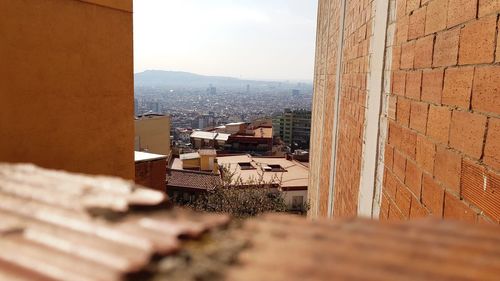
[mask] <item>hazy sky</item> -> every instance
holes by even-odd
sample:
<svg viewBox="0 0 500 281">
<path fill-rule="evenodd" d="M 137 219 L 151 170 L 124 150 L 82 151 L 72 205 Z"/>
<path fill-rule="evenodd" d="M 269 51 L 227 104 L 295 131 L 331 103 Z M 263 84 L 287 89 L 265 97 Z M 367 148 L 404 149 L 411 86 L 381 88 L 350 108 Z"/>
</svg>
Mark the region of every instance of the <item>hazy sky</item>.
<svg viewBox="0 0 500 281">
<path fill-rule="evenodd" d="M 229 76 L 247 79 L 289 79 L 312 80 L 316 29 L 317 0 L 134 0 L 134 42 L 135 72 L 151 69 L 186 71 L 200 74 Z"/>
</svg>

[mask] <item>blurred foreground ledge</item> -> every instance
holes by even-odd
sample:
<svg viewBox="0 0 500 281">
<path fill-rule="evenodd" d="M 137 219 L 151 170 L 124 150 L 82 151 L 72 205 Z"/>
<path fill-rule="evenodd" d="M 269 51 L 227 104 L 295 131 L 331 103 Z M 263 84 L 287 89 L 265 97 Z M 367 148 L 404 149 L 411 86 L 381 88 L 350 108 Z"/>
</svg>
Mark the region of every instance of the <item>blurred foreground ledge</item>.
<svg viewBox="0 0 500 281">
<path fill-rule="evenodd" d="M 171 207 L 163 193 L 138 186 L 131 182 L 111 177 L 90 176 L 43 169 L 27 164 L 0 164 L 0 280 L 249 280 L 500 280 L 500 228 L 496 226 L 471 225 L 449 221 L 425 220 L 398 222 L 383 222 L 360 219 L 325 221 L 309 221 L 304 218 L 290 215 L 270 214 L 245 221 L 231 220 L 227 215 L 200 213 Z"/>
</svg>

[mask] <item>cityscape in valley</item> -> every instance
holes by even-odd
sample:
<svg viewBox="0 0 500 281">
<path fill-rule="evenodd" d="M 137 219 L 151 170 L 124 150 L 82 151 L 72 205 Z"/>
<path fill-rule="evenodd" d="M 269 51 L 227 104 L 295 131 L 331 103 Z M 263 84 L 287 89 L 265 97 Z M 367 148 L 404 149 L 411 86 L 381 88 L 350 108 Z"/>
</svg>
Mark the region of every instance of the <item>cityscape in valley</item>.
<svg viewBox="0 0 500 281">
<path fill-rule="evenodd" d="M 160 71 L 147 71 L 135 74 L 135 114 L 140 115 L 150 113 L 168 114 L 171 118 L 172 128 L 182 128 L 203 129 L 210 126 L 216 126 L 234 122 L 250 122 L 257 119 L 281 115 L 286 108 L 295 109 L 310 110 L 312 101 L 312 82 L 268 81 L 242 80 L 234 78 L 198 75 L 184 72 Z"/>
<path fill-rule="evenodd" d="M 135 118 L 136 182 L 160 190 L 165 190 L 174 203 L 185 205 L 195 204 L 215 186 L 236 185 L 245 190 L 252 190 L 253 185 L 270 187 L 270 195 L 279 190 L 282 206 L 271 203 L 268 208 L 275 211 L 281 209 L 304 214 L 307 210 L 308 170 L 311 121 L 312 83 L 305 81 L 258 81 L 216 76 L 207 76 L 184 72 L 149 70 L 135 74 L 134 110 Z M 251 207 L 253 213 L 267 205 L 261 202 Z M 227 199 L 235 204 L 242 194 L 238 194 L 235 198 Z M 236 179 L 226 180 L 229 174 Z M 152 177 L 151 172 L 160 171 Z M 256 194 L 250 194 L 246 201 Z M 241 214 L 233 211 L 233 216 Z"/>
</svg>

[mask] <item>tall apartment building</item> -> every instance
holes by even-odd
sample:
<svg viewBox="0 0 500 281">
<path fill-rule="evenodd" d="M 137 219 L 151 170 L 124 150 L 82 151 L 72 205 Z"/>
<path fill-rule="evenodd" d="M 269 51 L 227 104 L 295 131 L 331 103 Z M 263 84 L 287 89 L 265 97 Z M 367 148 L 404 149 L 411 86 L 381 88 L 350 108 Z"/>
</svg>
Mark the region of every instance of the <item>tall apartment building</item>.
<svg viewBox="0 0 500 281">
<path fill-rule="evenodd" d="M 83 173 L 112 175 L 130 179 L 134 178 L 133 123 L 132 118 L 120 118 L 124 116 L 133 116 L 133 78 L 132 1 L 90 0 L 26 0 L 22 1 L 0 1 L 0 59 L 2 66 L 0 70 L 0 150 L 0 162 L 28 162 L 52 169 L 61 169 Z"/>
<path fill-rule="evenodd" d="M 301 149 L 308 149 L 309 147 L 310 136 L 311 118 L 311 111 L 303 110 L 295 110 L 285 109 L 284 113 L 280 116 L 274 117 L 273 120 L 273 126 L 274 136 L 279 136 L 284 143 L 288 145 L 294 149 L 300 148 Z"/>
<path fill-rule="evenodd" d="M 146 151 L 152 153 L 169 156 L 171 151 L 170 138 L 170 129 L 171 125 L 170 120 L 170 116 L 167 116 L 159 114 L 145 114 L 135 118 L 135 151 Z"/>
<path fill-rule="evenodd" d="M 339 217 L 362 216 L 384 219 L 408 219 L 431 215 L 440 218 L 458 219 L 476 222 L 500 222 L 500 74 L 499 1 L 471 0 L 395 0 L 335 1 L 319 0 L 311 142 L 309 196 L 311 203 L 310 217 Z"/>
</svg>

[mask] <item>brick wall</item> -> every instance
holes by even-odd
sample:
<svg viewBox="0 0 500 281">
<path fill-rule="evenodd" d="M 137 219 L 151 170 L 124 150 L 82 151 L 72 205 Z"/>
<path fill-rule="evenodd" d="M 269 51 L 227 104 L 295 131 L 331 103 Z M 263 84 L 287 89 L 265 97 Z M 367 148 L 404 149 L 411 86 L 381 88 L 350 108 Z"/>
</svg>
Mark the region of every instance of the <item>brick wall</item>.
<svg viewBox="0 0 500 281">
<path fill-rule="evenodd" d="M 337 151 L 335 178 L 334 211 L 335 216 L 355 216 L 357 212 L 358 194 L 359 189 L 361 161 L 365 118 L 365 103 L 367 96 L 367 76 L 369 69 L 369 52 L 371 29 L 373 25 L 372 6 L 372 1 L 360 1 L 348 0 L 346 4 L 344 34 L 344 42 L 340 96 L 340 104 Z"/>
<path fill-rule="evenodd" d="M 166 159 L 164 158 L 150 161 L 143 161 L 135 163 L 135 182 L 140 185 L 161 191 L 166 191 Z"/>
<path fill-rule="evenodd" d="M 388 15 L 386 29 L 385 57 L 383 62 L 373 61 L 374 18 L 382 0 L 346 1 L 321 1 L 319 6 L 313 113 L 313 129 L 311 139 L 311 171 L 309 193 L 312 217 L 323 216 L 343 217 L 357 215 L 361 182 L 374 182 L 373 217 L 384 219 L 408 219 L 431 215 L 443 218 L 468 220 L 478 222 L 500 222 L 500 41 L 498 37 L 500 1 L 492 0 L 392 0 L 387 3 Z M 367 99 L 378 94 L 382 100 L 378 136 L 366 135 L 367 114 L 369 106 Z M 376 173 L 372 178 L 361 178 L 369 154 L 365 145 L 368 138 L 378 138 Z M 376 94 L 369 83 L 373 68 L 378 63 L 383 63 L 383 92 Z M 340 61 L 337 52 L 339 46 L 337 42 L 342 42 Z M 343 4 L 345 2 L 345 21 L 341 19 Z"/>
<path fill-rule="evenodd" d="M 313 103 L 313 115 L 311 135 L 311 156 L 312 158 L 310 170 L 315 170 L 311 175 L 309 185 L 319 187 L 308 192 L 308 198 L 310 198 L 312 212 L 316 216 L 327 216 L 328 210 L 329 200 L 330 173 L 331 165 L 333 133 L 335 92 L 338 54 L 337 55 L 338 46 L 340 11 L 340 2 L 336 1 L 319 0 L 319 10 L 316 47 L 315 82 L 315 99 L 317 101 Z"/>
<path fill-rule="evenodd" d="M 357 212 L 358 188 L 360 181 L 360 177 L 367 92 L 367 77 L 369 69 L 370 39 L 373 33 L 373 1 L 369 0 L 359 1 L 349 0 L 344 2 L 319 0 L 318 25 L 316 48 L 315 79 L 311 139 L 309 197 L 311 205 L 311 210 L 308 214 L 312 217 L 324 217 L 332 213 L 336 216 L 355 216 Z M 339 119 L 335 128 L 335 118 Z"/>
<path fill-rule="evenodd" d="M 458 219 L 476 222 L 500 222 L 500 216 L 500 105 L 500 78 L 498 24 L 500 0 L 398 0 L 396 31 L 392 56 L 392 87 L 388 111 L 396 113 L 390 116 L 388 137 L 385 149 L 385 168 L 380 219 L 406 219 L 430 215 L 442 218 Z"/>
</svg>

